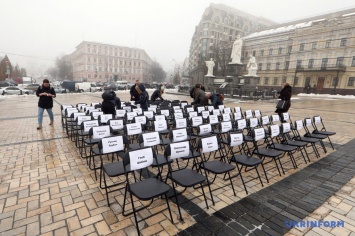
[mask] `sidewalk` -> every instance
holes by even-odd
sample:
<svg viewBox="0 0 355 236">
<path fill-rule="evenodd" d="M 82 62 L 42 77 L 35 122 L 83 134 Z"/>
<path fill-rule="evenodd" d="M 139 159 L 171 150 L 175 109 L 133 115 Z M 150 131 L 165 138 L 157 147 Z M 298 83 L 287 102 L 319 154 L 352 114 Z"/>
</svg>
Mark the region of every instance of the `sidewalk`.
<svg viewBox="0 0 355 236">
<path fill-rule="evenodd" d="M 193 197 L 200 194 L 197 190 L 186 191 L 181 197 L 192 200 L 182 205 L 184 222 L 178 222 L 176 205 L 171 203 L 175 224 L 170 223 L 167 211 L 159 214 L 140 224 L 142 235 L 280 235 L 284 234 L 295 235 L 355 235 L 355 170 L 353 154 L 354 150 L 354 108 L 355 100 L 338 98 L 324 98 L 295 96 L 290 110 L 291 120 L 301 119 L 315 115 L 321 115 L 328 129 L 338 133 L 330 138 L 335 146 L 335 152 L 327 145 L 327 154 L 321 153 L 321 159 L 316 159 L 315 155 L 310 156 L 312 163 L 298 162 L 299 167 L 296 171 L 285 165 L 289 170 L 281 177 L 275 173 L 271 174 L 270 182 L 262 187 L 258 181 L 248 183 L 249 196 L 245 193 L 239 177 L 232 180 L 238 196 L 234 196 L 229 186 L 213 192 L 216 203 L 207 210 L 203 199 Z M 85 93 L 83 94 L 59 94 L 55 100 L 54 110 L 55 116 L 55 123 L 53 127 L 49 127 L 49 117 L 45 114 L 42 131 L 36 131 L 38 98 L 33 95 L 0 97 L 0 117 L 2 134 L 0 145 L 0 232 L 4 235 L 136 235 L 133 217 L 122 217 L 122 191 L 109 194 L 111 207 L 107 207 L 105 192 L 100 189 L 93 172 L 88 167 L 62 129 L 60 118 L 60 105 L 97 102 L 101 102 L 101 93 Z M 309 220 L 309 219 L 338 220 L 345 221 L 344 227 L 334 228 L 327 227 L 299 228 L 286 229 L 285 220 Z M 235 99 L 225 99 L 225 105 L 231 107 L 239 106 L 243 109 L 260 109 L 263 115 L 274 114 L 276 101 L 239 101 Z M 162 96 L 167 99 L 179 99 L 191 102 L 191 97 L 167 93 Z M 128 91 L 117 91 L 122 101 L 128 100 Z M 153 212 L 159 209 L 159 201 L 148 211 Z M 217 185 L 224 184 L 222 179 L 217 179 Z M 142 215 L 150 213 L 143 210 Z"/>
</svg>

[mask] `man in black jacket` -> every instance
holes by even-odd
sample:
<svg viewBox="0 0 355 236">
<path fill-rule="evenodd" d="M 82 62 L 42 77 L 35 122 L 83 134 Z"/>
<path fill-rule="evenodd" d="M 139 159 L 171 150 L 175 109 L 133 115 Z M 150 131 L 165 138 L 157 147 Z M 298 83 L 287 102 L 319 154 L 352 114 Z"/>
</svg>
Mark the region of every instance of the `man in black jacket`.
<svg viewBox="0 0 355 236">
<path fill-rule="evenodd" d="M 44 110 L 47 110 L 47 112 L 50 118 L 50 125 L 53 125 L 54 118 L 52 110 L 53 104 L 53 100 L 56 96 L 55 90 L 51 87 L 50 86 L 48 78 L 43 80 L 43 85 L 41 86 L 37 89 L 36 94 L 39 98 L 38 107 L 38 126 L 37 128 L 38 130 L 42 129 L 42 123 Z"/>
</svg>

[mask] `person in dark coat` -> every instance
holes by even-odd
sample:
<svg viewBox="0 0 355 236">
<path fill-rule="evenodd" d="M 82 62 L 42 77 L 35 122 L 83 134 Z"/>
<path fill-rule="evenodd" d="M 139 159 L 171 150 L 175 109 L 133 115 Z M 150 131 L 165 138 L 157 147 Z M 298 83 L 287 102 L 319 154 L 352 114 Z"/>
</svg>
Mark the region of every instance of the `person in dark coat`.
<svg viewBox="0 0 355 236">
<path fill-rule="evenodd" d="M 153 102 L 157 100 L 158 98 L 163 101 L 164 99 L 162 97 L 163 92 L 164 94 L 165 87 L 164 85 L 160 85 L 162 86 L 158 86 L 160 87 L 154 91 L 151 97 L 151 101 L 153 101 Z"/>
<path fill-rule="evenodd" d="M 38 108 L 38 125 L 37 129 L 39 130 L 42 129 L 42 123 L 44 110 L 47 110 L 47 112 L 50 118 L 50 125 L 53 125 L 54 120 L 54 116 L 52 110 L 53 104 L 53 100 L 56 96 L 55 90 L 50 86 L 49 81 L 48 79 L 44 79 L 43 82 L 42 86 L 39 86 L 36 92 L 36 96 L 39 97 Z"/>
<path fill-rule="evenodd" d="M 138 101 L 139 99 L 139 94 L 136 88 L 140 85 L 140 81 L 138 80 L 136 80 L 136 82 L 132 87 L 131 85 L 130 93 L 131 97 L 131 101 Z"/>
<path fill-rule="evenodd" d="M 202 84 L 196 84 L 194 92 L 194 104 L 195 106 L 199 105 L 206 106 L 208 105 L 208 99 L 204 90 L 204 88 Z"/>
<path fill-rule="evenodd" d="M 212 92 L 211 93 L 207 95 L 208 99 L 212 100 L 211 101 L 211 105 L 214 106 L 215 109 L 218 109 L 219 107 L 219 105 L 223 105 L 223 101 L 221 101 L 219 97 L 218 97 L 216 93 Z"/>
<path fill-rule="evenodd" d="M 102 95 L 103 100 L 101 109 L 104 114 L 112 114 L 114 118 L 116 114 L 116 109 L 121 109 L 121 102 L 119 98 L 117 97 L 115 92 L 113 91 L 105 91 Z"/>
<path fill-rule="evenodd" d="M 278 113 L 279 116 L 282 117 L 281 114 L 287 112 L 291 106 L 291 104 L 292 88 L 288 83 L 284 83 L 283 86 L 283 87 L 279 94 L 278 98 L 280 98 L 282 100 L 286 101 L 285 107 L 282 109 L 278 109 L 274 112 Z"/>
<path fill-rule="evenodd" d="M 139 100 L 135 102 L 135 104 L 139 104 L 143 111 L 147 111 L 149 106 L 148 99 L 149 101 L 149 95 L 147 91 L 146 90 L 145 86 L 143 84 L 139 84 L 135 89 L 136 89 L 139 95 Z"/>
</svg>

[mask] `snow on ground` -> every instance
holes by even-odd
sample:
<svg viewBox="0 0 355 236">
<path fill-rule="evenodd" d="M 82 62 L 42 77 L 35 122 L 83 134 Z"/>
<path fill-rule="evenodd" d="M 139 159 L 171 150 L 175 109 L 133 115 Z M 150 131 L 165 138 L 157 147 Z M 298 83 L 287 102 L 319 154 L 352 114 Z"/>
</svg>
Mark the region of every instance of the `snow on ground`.
<svg viewBox="0 0 355 236">
<path fill-rule="evenodd" d="M 342 95 L 336 94 L 338 95 L 322 94 L 312 94 L 314 93 L 308 94 L 301 93 L 296 96 L 303 97 L 319 98 L 321 99 L 325 98 L 330 99 L 355 99 L 355 96 L 353 95 Z"/>
</svg>

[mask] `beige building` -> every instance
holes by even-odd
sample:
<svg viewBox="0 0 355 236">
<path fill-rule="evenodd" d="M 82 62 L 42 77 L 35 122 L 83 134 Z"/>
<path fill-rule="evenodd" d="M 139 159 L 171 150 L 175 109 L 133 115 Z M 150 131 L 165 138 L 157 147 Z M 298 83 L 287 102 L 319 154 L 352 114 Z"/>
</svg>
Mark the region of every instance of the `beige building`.
<svg viewBox="0 0 355 236">
<path fill-rule="evenodd" d="M 244 42 L 243 51 L 243 64 L 246 65 L 251 54 L 255 55 L 258 65 L 258 73 L 259 79 L 257 85 L 259 89 L 265 89 L 280 88 L 281 84 L 286 81 L 294 87 L 294 93 L 305 92 L 336 93 L 345 94 L 354 94 L 355 74 L 355 8 L 344 10 L 274 26 L 262 31 L 250 34 L 243 38 Z"/>
<path fill-rule="evenodd" d="M 223 50 L 225 57 L 230 57 L 230 49 L 238 34 L 242 37 L 263 29 L 268 26 L 276 24 L 270 20 L 261 17 L 257 17 L 222 4 L 215 4 L 211 3 L 209 7 L 205 11 L 199 23 L 196 27 L 191 42 L 189 56 L 189 72 L 193 79 L 191 84 L 203 81 L 203 78 L 207 70 L 204 61 L 210 60 L 210 58 L 216 57 L 216 50 Z"/>
<path fill-rule="evenodd" d="M 153 76 L 151 75 L 150 68 L 152 61 L 148 54 L 142 49 L 126 47 L 114 45 L 93 42 L 83 41 L 76 48 L 75 52 L 69 55 L 69 60 L 72 64 L 74 80 L 81 80 L 91 82 L 102 82 L 117 81 L 121 80 L 128 81 L 128 83 L 133 83 L 138 79 L 146 83 L 152 83 Z"/>
</svg>

